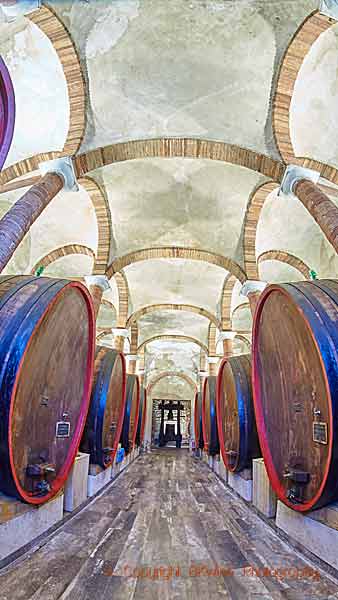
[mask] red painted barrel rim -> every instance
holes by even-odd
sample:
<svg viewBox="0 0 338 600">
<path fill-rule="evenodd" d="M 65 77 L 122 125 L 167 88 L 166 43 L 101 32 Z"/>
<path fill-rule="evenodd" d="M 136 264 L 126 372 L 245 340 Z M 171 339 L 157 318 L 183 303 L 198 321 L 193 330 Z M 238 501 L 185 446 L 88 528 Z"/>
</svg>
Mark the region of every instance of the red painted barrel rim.
<svg viewBox="0 0 338 600">
<path fill-rule="evenodd" d="M 96 325 L 92 300 L 89 291 L 81 282 L 71 281 L 64 286 L 55 296 L 51 301 L 36 324 L 19 363 L 12 391 L 8 426 L 9 454 L 12 475 L 19 494 L 26 503 L 37 505 L 44 503 L 56 496 L 65 483 L 78 451 L 86 421 L 89 408 L 93 377 L 95 345 L 95 329 Z M 41 497 L 31 495 L 23 489 L 18 479 L 14 464 L 13 456 L 12 433 L 12 423 L 15 394 L 25 358 L 34 336 L 45 317 L 54 305 L 69 288 L 77 288 L 82 292 L 87 306 L 89 322 L 89 332 L 88 339 L 90 344 L 88 350 L 86 372 L 86 379 L 83 394 L 82 411 L 79 417 L 67 458 L 58 475 L 51 484 L 51 489 L 49 493 Z"/>
<path fill-rule="evenodd" d="M 300 512 L 305 512 L 311 510 L 321 497 L 327 481 L 332 457 L 333 437 L 333 425 L 332 402 L 329 402 L 329 420 L 330 424 L 329 449 L 325 470 L 322 482 L 316 495 L 310 500 L 303 504 L 293 504 L 288 500 L 280 483 L 280 480 L 277 474 L 267 440 L 265 422 L 263 416 L 263 412 L 261 399 L 257 361 L 257 342 L 259 323 L 264 304 L 269 295 L 275 292 L 279 292 L 288 298 L 296 309 L 305 324 L 314 343 L 321 366 L 328 398 L 331 399 L 331 393 L 324 363 L 316 339 L 310 326 L 302 310 L 285 288 L 279 286 L 275 284 L 269 286 L 262 294 L 256 309 L 253 328 L 252 378 L 254 405 L 258 434 L 263 457 L 270 481 L 277 495 L 282 502 L 294 510 Z"/>
<path fill-rule="evenodd" d="M 195 441 L 196 447 L 199 442 L 199 435 L 197 435 L 197 422 L 200 421 L 200 416 L 198 413 L 198 399 L 199 393 L 197 392 L 195 393 L 194 406 L 194 427 Z"/>
<path fill-rule="evenodd" d="M 140 401 L 140 381 L 138 376 L 136 374 L 135 379 L 137 387 L 137 398 L 136 415 L 134 429 L 132 441 L 132 450 L 135 446 L 136 438 L 138 426 L 139 417 Z"/>
<path fill-rule="evenodd" d="M 225 443 L 222 424 L 221 413 L 221 406 L 222 382 L 224 369 L 227 363 L 229 362 L 227 357 L 222 359 L 219 369 L 217 377 L 216 394 L 216 413 L 218 434 L 220 449 L 223 461 L 227 469 L 234 473 L 237 467 L 238 459 L 234 466 L 230 466 L 225 452 Z"/>
<path fill-rule="evenodd" d="M 122 430 L 125 412 L 126 402 L 126 388 L 127 376 L 126 361 L 125 357 L 123 353 L 117 351 L 117 355 L 121 358 L 122 364 L 122 380 L 123 400 L 121 405 L 121 409 L 117 426 L 115 439 L 114 443 L 113 450 L 110 455 L 110 459 L 107 463 L 105 468 L 107 468 L 113 464 L 118 448 Z"/>
<path fill-rule="evenodd" d="M 209 444 L 210 440 L 209 441 L 209 436 L 206 435 L 206 431 L 205 406 L 205 399 L 206 387 L 208 384 L 208 378 L 206 378 L 203 384 L 202 399 L 202 428 L 203 434 L 204 450 L 207 452 L 209 448 Z"/>
<path fill-rule="evenodd" d="M 142 418 L 140 434 L 140 444 L 143 442 L 144 438 L 146 421 L 147 401 L 147 393 L 146 388 L 143 388 L 143 401 L 142 414 Z"/>
</svg>

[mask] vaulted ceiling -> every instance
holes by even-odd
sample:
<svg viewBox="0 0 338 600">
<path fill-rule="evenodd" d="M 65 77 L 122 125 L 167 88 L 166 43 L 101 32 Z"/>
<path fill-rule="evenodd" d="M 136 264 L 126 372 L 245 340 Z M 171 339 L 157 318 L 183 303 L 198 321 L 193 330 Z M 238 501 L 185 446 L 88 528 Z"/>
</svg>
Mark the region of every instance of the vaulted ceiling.
<svg viewBox="0 0 338 600">
<path fill-rule="evenodd" d="M 138 333 L 136 348 L 143 344 L 149 380 L 162 372 L 184 372 L 192 381 L 170 376 L 158 382 L 158 393 L 194 392 L 201 356 L 210 345 L 210 314 L 218 328 L 232 329 L 249 338 L 252 320 L 246 299 L 240 295 L 241 283 L 247 278 L 274 282 L 304 279 L 311 268 L 324 277 L 337 275 L 337 255 L 307 210 L 294 198 L 276 195 L 285 163 L 310 158 L 338 167 L 338 145 L 335 126 L 338 116 L 338 24 L 318 15 L 318 0 L 186 0 L 135 0 L 65 1 L 53 0 L 39 10 L 8 24 L 3 17 L 0 27 L 0 52 L 10 71 L 15 90 L 17 114 L 14 138 L 0 182 L 6 184 L 18 176 L 35 177 L 39 161 L 60 153 L 81 155 L 77 162 L 80 192 L 61 192 L 38 219 L 6 267 L 6 273 L 30 273 L 43 264 L 46 275 L 79 277 L 108 270 L 113 289 L 105 293 L 97 322 L 102 342 L 111 345 L 114 337 L 106 330 L 125 325 L 136 314 Z M 23 194 L 25 188 L 0 193 L 0 217 Z M 235 343 L 236 352 L 247 351 L 248 344 L 238 339 Z M 128 311 L 121 312 L 121 295 L 128 298 Z M 296 56 L 297 68 L 289 70 L 290 55 Z M 141 142 L 158 137 L 159 143 Z M 338 202 L 334 185 L 332 199 Z M 182 305 L 178 311 L 168 305 Z M 165 139 L 190 138 L 186 141 Z"/>
</svg>

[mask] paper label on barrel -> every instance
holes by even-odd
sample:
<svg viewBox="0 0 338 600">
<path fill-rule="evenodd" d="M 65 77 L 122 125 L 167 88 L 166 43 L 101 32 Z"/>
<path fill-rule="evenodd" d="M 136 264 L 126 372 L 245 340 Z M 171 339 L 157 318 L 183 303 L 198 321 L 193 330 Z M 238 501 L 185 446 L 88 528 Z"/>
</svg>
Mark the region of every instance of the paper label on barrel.
<svg viewBox="0 0 338 600">
<path fill-rule="evenodd" d="M 323 444 L 327 444 L 328 442 L 328 432 L 327 423 L 323 422 L 313 422 L 313 441 L 319 443 Z"/>
<path fill-rule="evenodd" d="M 70 422 L 57 422 L 56 427 L 56 437 L 59 438 L 68 438 L 70 435 Z"/>
</svg>

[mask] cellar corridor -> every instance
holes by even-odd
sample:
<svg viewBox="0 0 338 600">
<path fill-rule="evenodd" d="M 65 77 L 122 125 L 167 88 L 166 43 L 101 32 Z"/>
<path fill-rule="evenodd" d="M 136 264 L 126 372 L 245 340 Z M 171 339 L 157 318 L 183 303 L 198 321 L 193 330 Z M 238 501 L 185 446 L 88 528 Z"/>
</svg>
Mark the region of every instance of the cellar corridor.
<svg viewBox="0 0 338 600">
<path fill-rule="evenodd" d="M 241 500 L 222 484 L 206 465 L 197 461 L 185 450 L 161 450 L 143 455 L 100 496 L 65 524 L 37 550 L 31 552 L 0 574 L 0 600 L 112 599 L 117 600 L 174 599 L 178 598 L 195 599 L 219 598 L 268 600 L 329 599 L 338 598 L 338 586 L 316 566 L 304 559 L 285 543 Z"/>
</svg>

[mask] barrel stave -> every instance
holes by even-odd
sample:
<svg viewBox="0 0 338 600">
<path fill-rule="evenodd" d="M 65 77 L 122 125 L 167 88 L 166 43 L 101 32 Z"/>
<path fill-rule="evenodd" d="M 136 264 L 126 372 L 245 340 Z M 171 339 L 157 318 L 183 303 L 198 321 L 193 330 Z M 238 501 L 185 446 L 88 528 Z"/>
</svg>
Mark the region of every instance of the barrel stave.
<svg viewBox="0 0 338 600">
<path fill-rule="evenodd" d="M 338 497 L 337 469 L 338 463 L 337 432 L 338 416 L 338 366 L 337 355 L 338 283 L 323 280 L 271 286 L 263 294 L 256 315 L 254 330 L 254 389 L 255 407 L 263 453 L 271 482 L 280 499 L 295 510 L 304 511 L 322 506 Z"/>
<path fill-rule="evenodd" d="M 127 454 L 134 448 L 135 444 L 139 416 L 140 394 L 140 385 L 138 375 L 127 375 L 126 407 L 121 437 L 121 444 Z"/>
<path fill-rule="evenodd" d="M 123 422 L 126 399 L 126 365 L 124 355 L 109 348 L 98 346 L 96 350 L 93 385 L 89 412 L 81 445 L 82 450 L 90 454 L 90 460 L 92 464 L 97 464 L 106 469 L 113 461 L 117 450 Z"/>
<path fill-rule="evenodd" d="M 217 427 L 216 416 L 216 376 L 209 376 L 204 380 L 202 403 L 202 425 L 204 445 L 204 449 L 212 456 L 218 454 L 220 449 L 219 444 Z"/>
<path fill-rule="evenodd" d="M 89 294 L 82 284 L 61 280 L 17 276 L 19 277 L 0 277 L 0 488 L 2 492 L 33 504 L 39 504 L 54 496 L 64 484 L 78 449 L 88 409 L 93 363 L 94 333 L 93 309 Z M 68 378 L 70 364 L 73 370 Z"/>
</svg>

